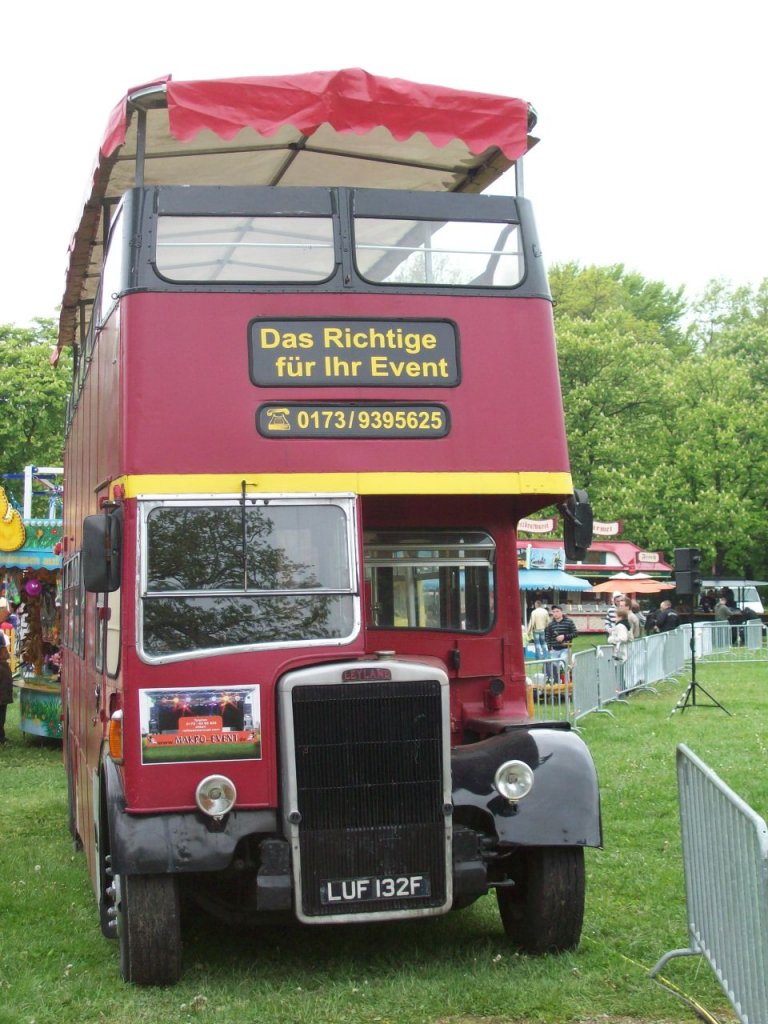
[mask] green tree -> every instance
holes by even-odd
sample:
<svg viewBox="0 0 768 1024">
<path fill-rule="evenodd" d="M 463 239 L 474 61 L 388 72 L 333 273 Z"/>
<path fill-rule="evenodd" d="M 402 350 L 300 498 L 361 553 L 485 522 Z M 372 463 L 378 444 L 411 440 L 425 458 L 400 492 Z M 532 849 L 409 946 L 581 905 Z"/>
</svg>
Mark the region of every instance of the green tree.
<svg viewBox="0 0 768 1024">
<path fill-rule="evenodd" d="M 711 280 L 703 294 L 692 304 L 693 322 L 693 336 L 700 349 L 727 341 L 733 332 L 740 333 L 746 328 L 768 326 L 768 277 L 757 288 L 749 285 L 734 287 L 724 280 Z"/>
<path fill-rule="evenodd" d="M 758 287 L 744 286 L 733 288 L 723 281 L 712 281 L 703 295 L 692 308 L 694 319 L 691 329 L 691 337 L 700 352 L 714 352 L 732 358 L 749 371 L 752 381 L 768 391 L 768 277 Z"/>
<path fill-rule="evenodd" d="M 665 526 L 664 509 L 657 503 L 655 478 L 669 455 L 670 420 L 676 400 L 671 384 L 676 358 L 661 338 L 659 326 L 639 319 L 622 307 L 612 307 L 589 319 L 559 314 L 557 325 L 559 362 L 573 479 L 577 487 L 587 488 L 598 520 L 623 519 L 626 535 L 644 547 L 666 548 L 670 538 Z"/>
<path fill-rule="evenodd" d="M 36 319 L 34 327 L 22 328 L 11 325 L 0 325 L 0 456 L 0 472 L 19 472 L 27 465 L 60 465 L 63 455 L 65 410 L 71 382 L 71 356 L 66 352 L 55 370 L 49 361 L 56 341 L 56 328 L 52 319 Z"/>
<path fill-rule="evenodd" d="M 768 461 L 762 440 L 768 429 L 768 281 L 757 288 L 732 288 L 714 281 L 694 307 L 691 327 L 681 329 L 681 295 L 623 272 L 622 267 L 565 267 L 555 271 L 553 294 L 565 296 L 555 309 L 561 374 L 574 482 L 588 488 L 597 519 L 623 519 L 625 536 L 650 549 L 661 549 L 671 558 L 674 547 L 699 546 L 705 566 L 719 572 L 762 576 L 768 569 Z"/>
<path fill-rule="evenodd" d="M 713 281 L 692 308 L 694 319 L 691 332 L 698 353 L 692 374 L 679 384 L 685 391 L 687 409 L 694 405 L 698 414 L 681 427 L 696 436 L 696 431 L 704 431 L 710 441 L 705 463 L 711 474 L 705 499 L 701 466 L 689 467 L 687 482 L 712 508 L 709 546 L 715 570 L 763 576 L 768 570 L 768 490 L 764 444 L 768 413 L 768 278 L 758 286 L 733 286 L 723 281 Z M 675 469 L 687 465 L 683 458 Z"/>
<path fill-rule="evenodd" d="M 729 572 L 748 575 L 765 572 L 768 525 L 765 514 L 768 497 L 768 458 L 763 441 L 768 430 L 768 407 L 749 371 L 729 357 L 707 352 L 674 374 L 678 400 L 674 423 L 676 438 L 674 458 L 669 460 L 660 491 L 674 516 L 673 542 L 679 546 L 693 545 L 702 549 L 704 562 L 718 574 Z"/>
<path fill-rule="evenodd" d="M 682 286 L 674 292 L 661 282 L 647 280 L 639 273 L 625 270 L 623 263 L 601 268 L 593 265 L 582 267 L 575 262 L 553 266 L 549 274 L 550 286 L 555 304 L 555 318 L 591 320 L 612 310 L 623 310 L 637 321 L 653 325 L 658 331 L 658 338 L 671 349 L 687 351 L 690 346 L 681 327 L 681 321 L 687 309 Z"/>
</svg>

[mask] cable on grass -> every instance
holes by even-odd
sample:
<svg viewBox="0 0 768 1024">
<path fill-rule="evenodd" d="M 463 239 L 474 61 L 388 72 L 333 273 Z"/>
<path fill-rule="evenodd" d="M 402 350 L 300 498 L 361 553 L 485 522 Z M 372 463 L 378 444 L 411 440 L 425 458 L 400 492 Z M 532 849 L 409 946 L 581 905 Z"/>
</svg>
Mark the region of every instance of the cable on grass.
<svg viewBox="0 0 768 1024">
<path fill-rule="evenodd" d="M 708 1024 L 720 1024 L 719 1020 L 693 998 L 678 987 L 675 983 L 660 975 L 651 975 L 650 970 L 646 967 L 625 954 L 621 954 L 622 958 L 628 962 L 643 969 L 660 988 L 664 989 L 682 1001 L 691 1008 L 698 1018 Z"/>
</svg>

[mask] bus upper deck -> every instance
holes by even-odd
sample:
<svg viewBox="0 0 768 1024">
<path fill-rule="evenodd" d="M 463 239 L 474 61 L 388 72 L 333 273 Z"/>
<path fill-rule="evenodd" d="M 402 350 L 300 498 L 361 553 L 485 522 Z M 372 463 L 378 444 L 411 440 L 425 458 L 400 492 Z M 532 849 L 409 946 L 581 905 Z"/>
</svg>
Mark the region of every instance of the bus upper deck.
<svg viewBox="0 0 768 1024">
<path fill-rule="evenodd" d="M 211 83 L 160 82 L 134 90 L 116 107 L 94 177 L 93 191 L 74 239 L 58 343 L 76 345 L 77 370 L 69 418 L 71 422 L 99 333 L 102 363 L 118 364 L 114 392 L 129 386 L 134 396 L 131 426 L 114 422 L 97 477 L 114 479 L 128 472 L 149 477 L 218 471 L 217 485 L 235 491 L 258 440 L 260 470 L 281 490 L 318 489 L 306 476 L 307 450 L 304 445 L 260 443 L 313 438 L 311 465 L 338 489 L 367 493 L 513 493 L 518 517 L 571 493 L 549 293 L 530 206 L 521 196 L 474 195 L 523 158 L 535 116 L 525 102 L 374 78 L 356 70 L 327 75 Z M 132 342 L 117 354 L 115 309 L 117 298 Z M 534 447 L 520 424 L 546 423 Z M 167 382 L 181 401 L 165 416 Z"/>
<path fill-rule="evenodd" d="M 119 199 L 134 186 L 209 184 L 220 186 L 335 186 L 391 188 L 414 192 L 480 192 L 514 165 L 520 171 L 522 158 L 534 141 L 528 133 L 536 123 L 531 105 L 522 100 L 375 77 L 355 68 L 337 72 L 205 82 L 175 82 L 169 77 L 132 89 L 114 108 L 100 150 L 82 217 L 72 240 L 60 321 L 59 345 L 80 343 L 85 333 L 98 287 L 112 212 Z"/>
</svg>

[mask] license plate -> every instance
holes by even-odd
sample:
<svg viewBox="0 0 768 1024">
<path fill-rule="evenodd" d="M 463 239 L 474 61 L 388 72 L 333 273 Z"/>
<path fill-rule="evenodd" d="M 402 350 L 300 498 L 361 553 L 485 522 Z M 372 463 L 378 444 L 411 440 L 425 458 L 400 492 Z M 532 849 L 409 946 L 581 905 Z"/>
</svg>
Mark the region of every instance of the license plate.
<svg viewBox="0 0 768 1024">
<path fill-rule="evenodd" d="M 430 876 L 422 874 L 409 875 L 366 877 L 321 882 L 320 899 L 322 904 L 328 905 L 387 900 L 409 899 L 430 896 Z"/>
</svg>

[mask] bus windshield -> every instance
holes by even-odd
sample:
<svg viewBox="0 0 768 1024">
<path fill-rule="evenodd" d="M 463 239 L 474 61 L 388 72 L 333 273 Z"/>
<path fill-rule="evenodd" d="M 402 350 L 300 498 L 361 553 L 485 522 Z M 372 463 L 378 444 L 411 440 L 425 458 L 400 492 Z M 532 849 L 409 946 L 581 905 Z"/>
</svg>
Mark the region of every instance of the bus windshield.
<svg viewBox="0 0 768 1024">
<path fill-rule="evenodd" d="M 143 503 L 141 625 L 143 653 L 150 659 L 214 649 L 349 639 L 356 620 L 349 503 L 270 501 Z"/>
</svg>

